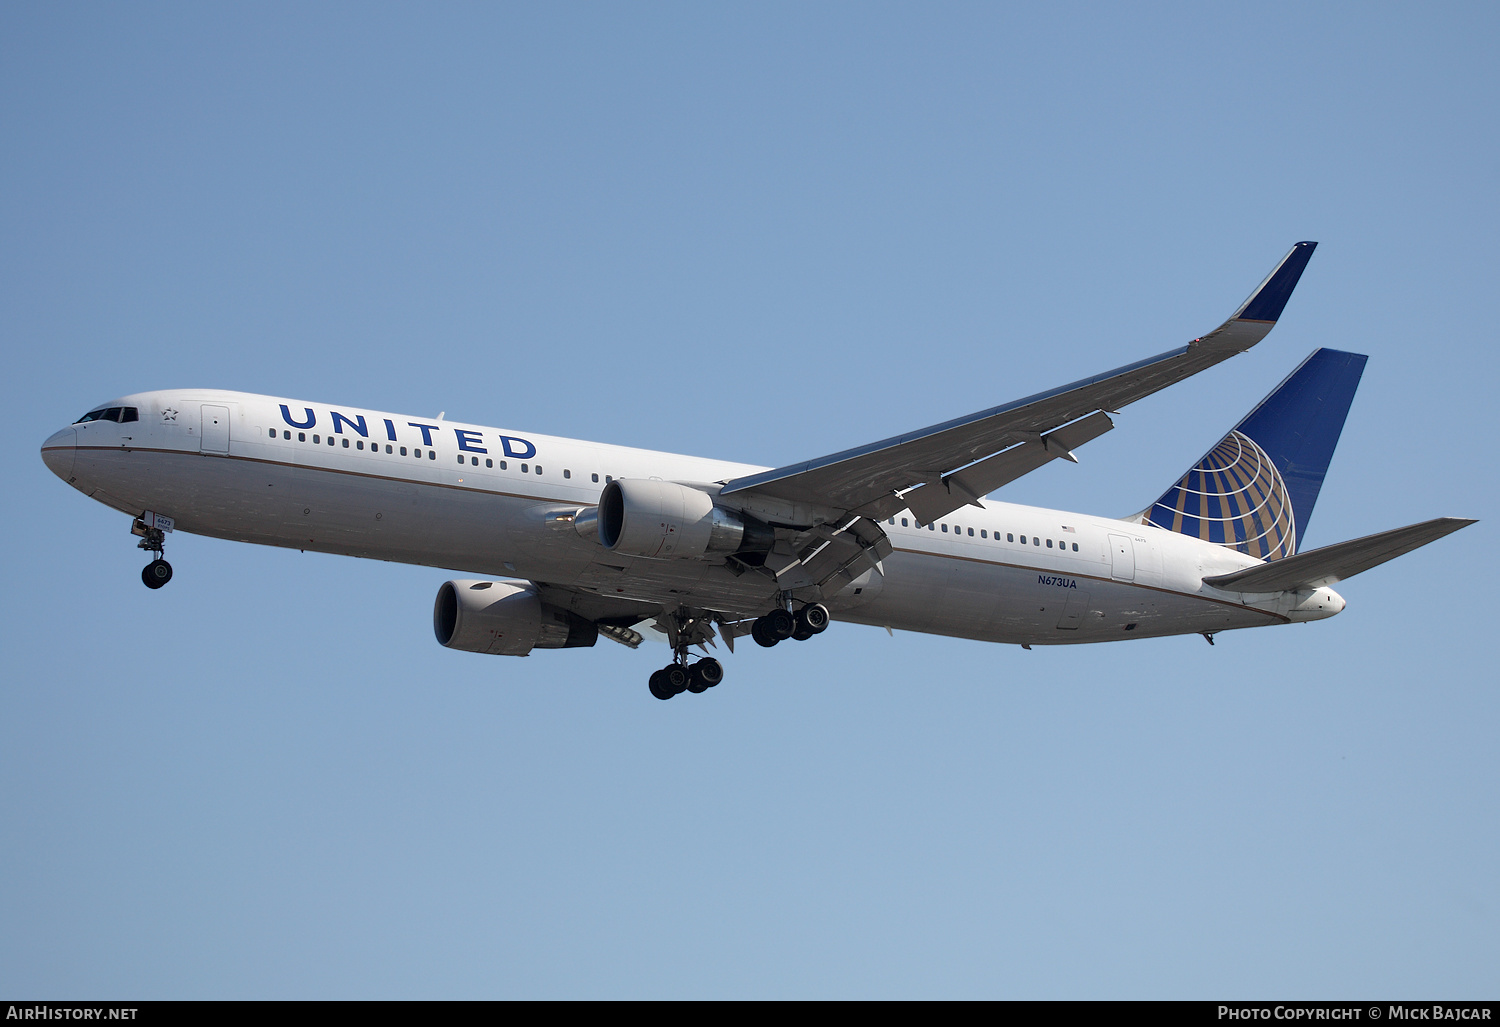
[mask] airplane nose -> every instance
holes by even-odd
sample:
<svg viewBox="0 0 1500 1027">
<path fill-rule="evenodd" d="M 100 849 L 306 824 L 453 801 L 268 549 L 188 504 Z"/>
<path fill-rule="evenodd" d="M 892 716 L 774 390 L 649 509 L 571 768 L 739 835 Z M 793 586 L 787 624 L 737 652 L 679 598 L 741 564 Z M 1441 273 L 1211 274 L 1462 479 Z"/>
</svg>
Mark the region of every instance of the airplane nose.
<svg viewBox="0 0 1500 1027">
<path fill-rule="evenodd" d="M 41 455 L 44 462 L 56 475 L 66 481 L 72 477 L 76 451 L 77 431 L 70 427 L 57 432 L 46 440 L 41 449 Z"/>
</svg>

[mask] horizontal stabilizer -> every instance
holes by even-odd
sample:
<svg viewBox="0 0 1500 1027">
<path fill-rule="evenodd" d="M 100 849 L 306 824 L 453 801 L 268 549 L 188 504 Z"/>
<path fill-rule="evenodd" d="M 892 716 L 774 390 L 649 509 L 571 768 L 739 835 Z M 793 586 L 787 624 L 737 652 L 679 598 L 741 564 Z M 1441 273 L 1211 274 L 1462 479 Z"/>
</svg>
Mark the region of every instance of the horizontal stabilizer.
<svg viewBox="0 0 1500 1027">
<path fill-rule="evenodd" d="M 1204 578 L 1205 583 L 1223 590 L 1256 593 L 1271 593 L 1328 586 L 1412 551 L 1473 523 L 1475 519 L 1443 517 L 1298 554 L 1230 573 Z"/>
</svg>

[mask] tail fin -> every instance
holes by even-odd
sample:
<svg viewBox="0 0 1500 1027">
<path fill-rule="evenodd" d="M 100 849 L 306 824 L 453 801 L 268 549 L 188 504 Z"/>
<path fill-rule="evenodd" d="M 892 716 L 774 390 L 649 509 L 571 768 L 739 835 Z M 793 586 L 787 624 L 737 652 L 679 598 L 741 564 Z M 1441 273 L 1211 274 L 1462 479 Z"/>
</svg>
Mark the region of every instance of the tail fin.
<svg viewBox="0 0 1500 1027">
<path fill-rule="evenodd" d="M 1312 354 L 1206 455 L 1144 513 L 1142 522 L 1216 543 L 1270 561 L 1297 553 L 1368 357 L 1363 355 L 1321 348 Z"/>
</svg>

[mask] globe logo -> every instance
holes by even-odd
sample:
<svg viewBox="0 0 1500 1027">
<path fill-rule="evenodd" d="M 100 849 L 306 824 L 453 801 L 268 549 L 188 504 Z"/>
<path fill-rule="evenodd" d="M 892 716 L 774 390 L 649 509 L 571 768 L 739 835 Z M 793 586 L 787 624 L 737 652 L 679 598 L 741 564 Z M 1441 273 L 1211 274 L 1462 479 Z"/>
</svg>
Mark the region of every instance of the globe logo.
<svg viewBox="0 0 1500 1027">
<path fill-rule="evenodd" d="M 1251 438 L 1237 431 L 1232 431 L 1149 510 L 1145 523 L 1223 545 L 1269 562 L 1295 553 L 1295 519 L 1286 485 L 1270 457 Z"/>
</svg>

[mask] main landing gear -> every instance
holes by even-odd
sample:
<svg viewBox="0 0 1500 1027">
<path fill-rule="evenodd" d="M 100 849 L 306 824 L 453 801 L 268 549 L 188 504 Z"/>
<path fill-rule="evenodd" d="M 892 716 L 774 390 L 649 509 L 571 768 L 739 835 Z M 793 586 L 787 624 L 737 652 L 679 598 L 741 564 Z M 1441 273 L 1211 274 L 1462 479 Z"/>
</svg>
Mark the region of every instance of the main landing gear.
<svg viewBox="0 0 1500 1027">
<path fill-rule="evenodd" d="M 711 657 L 701 658 L 689 666 L 686 662 L 686 652 L 670 665 L 653 673 L 649 680 L 649 689 L 652 695 L 661 700 L 667 700 L 684 691 L 699 694 L 719 684 L 724 679 L 724 669 L 719 661 Z"/>
<path fill-rule="evenodd" d="M 685 691 L 699 694 L 719 684 L 724 678 L 724 666 L 716 659 L 704 656 L 689 664 L 688 646 L 712 640 L 712 631 L 704 632 L 702 624 L 695 624 L 693 618 L 680 614 L 675 619 L 665 620 L 664 627 L 674 648 L 674 662 L 650 675 L 649 690 L 654 697 L 665 701 Z M 805 640 L 826 630 L 830 621 L 829 610 L 822 603 L 809 603 L 793 614 L 789 609 L 778 608 L 754 621 L 750 634 L 760 646 L 770 647 L 787 638 Z"/>
<path fill-rule="evenodd" d="M 806 640 L 827 629 L 830 619 L 829 611 L 822 603 L 811 603 L 802 607 L 795 615 L 785 609 L 778 609 L 757 619 L 752 626 L 751 637 L 762 647 L 771 647 L 785 639 Z"/>
<path fill-rule="evenodd" d="M 156 557 L 143 568 L 141 575 L 143 583 L 150 589 L 158 589 L 170 581 L 173 573 L 171 565 L 164 559 L 164 533 L 160 528 L 147 526 L 142 518 L 136 518 L 132 525 L 132 533 L 142 537 L 137 548 L 154 553 Z"/>
</svg>

